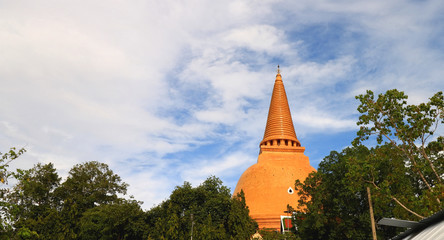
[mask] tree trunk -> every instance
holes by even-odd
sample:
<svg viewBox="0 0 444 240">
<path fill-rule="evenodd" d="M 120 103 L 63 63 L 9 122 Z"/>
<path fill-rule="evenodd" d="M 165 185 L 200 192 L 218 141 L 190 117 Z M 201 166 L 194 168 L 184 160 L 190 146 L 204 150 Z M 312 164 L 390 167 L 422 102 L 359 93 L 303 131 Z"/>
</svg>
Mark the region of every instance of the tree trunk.
<svg viewBox="0 0 444 240">
<path fill-rule="evenodd" d="M 369 205 L 369 209 L 370 213 L 371 223 L 372 232 L 373 240 L 377 240 L 376 230 L 374 218 L 372 203 L 371 198 L 370 188 L 368 186 L 367 189 Z"/>
</svg>

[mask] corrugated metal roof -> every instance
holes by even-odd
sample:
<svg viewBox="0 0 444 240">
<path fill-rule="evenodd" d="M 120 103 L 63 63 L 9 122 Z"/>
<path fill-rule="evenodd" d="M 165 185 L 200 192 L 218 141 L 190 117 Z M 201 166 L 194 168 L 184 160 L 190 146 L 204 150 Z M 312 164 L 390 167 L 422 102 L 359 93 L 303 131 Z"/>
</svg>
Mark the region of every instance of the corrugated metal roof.
<svg viewBox="0 0 444 240">
<path fill-rule="evenodd" d="M 391 239 L 394 240 L 444 240 L 444 210 L 442 210 L 427 218 L 420 221 L 418 225 L 414 227 L 409 229 L 405 232 Z"/>
</svg>

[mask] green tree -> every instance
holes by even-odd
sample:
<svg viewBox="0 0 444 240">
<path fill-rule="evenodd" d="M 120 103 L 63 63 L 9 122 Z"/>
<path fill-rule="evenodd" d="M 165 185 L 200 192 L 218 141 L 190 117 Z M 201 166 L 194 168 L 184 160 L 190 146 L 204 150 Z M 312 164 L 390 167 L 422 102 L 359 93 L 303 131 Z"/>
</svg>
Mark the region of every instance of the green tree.
<svg viewBox="0 0 444 240">
<path fill-rule="evenodd" d="M 105 204 L 89 209 L 85 212 L 80 220 L 80 228 L 79 239 L 90 240 L 88 239 L 95 240 L 102 239 L 100 240 L 129 239 L 133 240 L 142 239 L 147 239 L 148 231 L 148 226 L 145 221 L 145 213 L 140 207 L 140 202 L 132 200 L 122 200 L 111 204 Z"/>
<path fill-rule="evenodd" d="M 39 236 L 40 239 L 52 239 L 60 227 L 58 224 L 59 215 L 57 209 L 60 208 L 60 200 L 56 197 L 54 193 L 60 183 L 60 179 L 52 163 L 43 165 L 39 163 L 29 170 L 24 170 L 18 169 L 14 176 L 18 181 L 11 192 L 7 197 L 8 201 L 16 206 L 12 211 L 14 226 L 18 235 L 29 235 L 35 237 Z"/>
<path fill-rule="evenodd" d="M 118 194 L 126 194 L 128 184 L 122 182 L 121 178 L 111 170 L 107 164 L 102 163 L 95 161 L 75 165 L 69 172 L 69 176 L 59 189 L 59 194 L 65 199 L 70 199 L 75 202 L 82 211 L 91 208 L 97 205 L 111 203 L 119 199 Z"/>
<path fill-rule="evenodd" d="M 8 178 L 13 173 L 9 169 L 9 163 L 14 160 L 27 151 L 23 148 L 18 150 L 13 147 L 8 152 L 4 153 L 0 153 L 0 186 L 1 184 L 0 193 L 0 239 L 8 239 L 9 234 L 12 229 L 11 223 L 12 219 L 11 211 L 15 206 L 5 198 L 9 192 L 9 188 L 5 187 L 8 183 Z"/>
<path fill-rule="evenodd" d="M 362 183 L 368 183 L 373 188 L 372 192 L 383 194 L 405 210 L 419 218 L 430 215 L 435 211 L 443 208 L 444 192 L 443 178 L 444 174 L 443 167 L 444 163 L 442 153 L 443 149 L 442 136 L 433 139 L 434 133 L 444 121 L 444 98 L 442 92 L 435 93 L 428 102 L 415 105 L 407 105 L 407 97 L 404 93 L 395 89 L 388 91 L 384 94 L 379 94 L 376 100 L 373 93 L 369 91 L 365 94 L 356 97 L 360 102 L 358 109 L 361 115 L 357 124 L 361 127 L 353 144 L 357 145 L 375 135 L 378 145 L 391 144 L 388 152 L 382 150 L 375 152 L 373 157 L 355 164 L 356 179 L 360 179 Z M 382 154 L 389 157 L 385 163 L 386 169 L 401 169 L 404 171 L 396 174 L 373 168 L 372 164 L 377 163 Z M 416 189 L 407 191 L 409 186 L 404 185 L 404 190 L 397 194 L 393 193 L 392 183 L 403 181 Z M 411 176 L 410 182 L 404 181 L 405 175 Z"/>
<path fill-rule="evenodd" d="M 246 204 L 244 192 L 241 189 L 241 192 L 236 194 L 231 200 L 231 207 L 228 218 L 228 233 L 231 239 L 249 239 L 254 231 L 256 230 L 258 226 L 256 222 L 252 221 L 251 217 L 249 215 L 249 210 Z"/>
<path fill-rule="evenodd" d="M 77 164 L 70 170 L 69 175 L 65 182 L 60 183 L 60 178 L 52 163 L 46 164 L 37 164 L 33 168 L 26 170 L 17 169 L 16 173 L 4 173 L 8 170 L 2 167 L 4 177 L 11 175 L 17 179 L 17 184 L 12 189 L 2 189 L 2 208 L 3 212 L 2 217 L 8 216 L 7 223 L 9 227 L 3 227 L 1 238 L 6 239 L 135 239 L 146 239 L 148 235 L 148 226 L 146 222 L 146 215 L 140 207 L 140 203 L 132 199 L 128 200 L 121 198 L 119 194 L 125 195 L 127 186 L 106 164 L 96 162 L 88 162 L 81 164 Z M 19 156 L 24 151 L 16 152 L 12 150 L 7 154 L 2 156 L 2 162 L 6 162 Z"/>
<path fill-rule="evenodd" d="M 0 180 L 1 184 L 7 184 L 8 177 L 12 174 L 8 169 L 9 165 L 10 162 L 13 161 L 26 152 L 27 151 L 23 148 L 22 148 L 18 150 L 14 147 L 12 147 L 8 152 L 4 153 L 0 153 Z"/>
<path fill-rule="evenodd" d="M 194 189 L 190 183 L 186 182 L 181 186 L 176 187 L 169 199 L 149 211 L 147 221 L 149 225 L 154 226 L 150 231 L 150 237 L 153 239 L 189 239 L 192 235 L 194 239 L 249 239 L 257 227 L 257 224 L 248 216 L 249 212 L 243 195 L 239 195 L 233 198 L 231 196 L 230 191 L 227 187 L 223 186 L 221 180 L 215 177 L 211 177 Z"/>
<path fill-rule="evenodd" d="M 402 219 L 418 220 L 423 217 L 419 214 L 428 215 L 440 210 L 441 204 L 438 203 L 433 195 L 427 194 L 428 190 L 424 188 L 417 175 L 411 173 L 410 166 L 406 165 L 405 156 L 400 152 L 391 144 L 385 144 L 375 148 L 367 158 L 357 159 L 351 159 L 349 163 L 351 171 L 347 174 L 350 184 L 350 188 L 357 188 L 363 185 L 373 187 L 372 191 L 375 215 L 383 217 L 392 217 Z M 391 206 L 388 212 L 387 206 Z"/>
<path fill-rule="evenodd" d="M 77 238 L 80 230 L 79 220 L 86 211 L 97 206 L 115 203 L 121 200 L 117 194 L 126 194 L 128 184 L 122 182 L 121 178 L 110 169 L 107 164 L 94 161 L 76 165 L 70 170 L 68 178 L 56 190 L 56 194 L 62 201 L 61 214 L 64 227 L 62 231 L 65 239 L 73 239 Z"/>
<path fill-rule="evenodd" d="M 297 181 L 296 186 L 301 196 L 300 203 L 301 208 L 297 210 L 296 221 L 301 239 L 370 239 L 370 228 L 366 187 L 371 187 L 375 218 L 389 217 L 416 220 L 429 215 L 443 208 L 443 191 L 442 176 L 444 176 L 443 157 L 444 138 L 440 136 L 433 138 L 435 132 L 443 122 L 443 96 L 440 91 L 432 97 L 429 102 L 416 105 L 407 105 L 405 93 L 394 90 L 389 90 L 384 94 L 380 94 L 376 100 L 372 92 L 368 90 L 366 95 L 357 96 L 361 103 L 357 109 L 361 114 L 357 123 L 360 127 L 352 147 L 345 149 L 340 153 L 333 152 L 321 162 L 317 172 L 310 175 L 303 183 Z M 395 235 L 400 229 L 378 226 L 377 232 L 379 237 L 388 238 Z M 375 148 L 369 149 L 360 144 L 375 134 L 377 144 Z"/>
<path fill-rule="evenodd" d="M 354 188 L 350 188 L 350 184 L 349 180 L 346 176 L 350 170 L 348 163 L 351 159 L 364 158 L 371 152 L 365 146 L 360 146 L 355 148 L 346 148 L 340 153 L 333 151 L 319 164 L 318 171 L 310 174 L 303 183 L 297 179 L 295 187 L 300 195 L 299 205 L 299 209 L 296 210 L 295 221 L 301 239 L 371 239 L 370 221 L 366 193 L 364 187 Z"/>
</svg>

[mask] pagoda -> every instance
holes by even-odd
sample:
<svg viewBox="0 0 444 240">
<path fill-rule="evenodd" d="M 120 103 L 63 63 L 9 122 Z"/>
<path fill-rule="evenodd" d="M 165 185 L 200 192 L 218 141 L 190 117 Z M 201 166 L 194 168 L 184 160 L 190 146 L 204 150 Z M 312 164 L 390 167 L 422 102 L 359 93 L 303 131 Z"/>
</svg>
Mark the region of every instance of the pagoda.
<svg viewBox="0 0 444 240">
<path fill-rule="evenodd" d="M 264 136 L 260 144 L 260 150 L 257 163 L 249 167 L 241 176 L 235 189 L 234 194 L 238 194 L 241 190 L 244 191 L 246 203 L 249 208 L 251 217 L 257 221 L 260 229 L 281 230 L 286 230 L 282 223 L 283 217 L 291 215 L 287 210 L 287 205 L 297 207 L 299 197 L 294 188 L 296 179 L 304 181 L 308 174 L 316 170 L 309 164 L 309 158 L 304 155 L 305 147 L 302 147 L 296 135 L 281 74 L 278 65 L 278 71 L 276 77 L 272 94 Z"/>
</svg>

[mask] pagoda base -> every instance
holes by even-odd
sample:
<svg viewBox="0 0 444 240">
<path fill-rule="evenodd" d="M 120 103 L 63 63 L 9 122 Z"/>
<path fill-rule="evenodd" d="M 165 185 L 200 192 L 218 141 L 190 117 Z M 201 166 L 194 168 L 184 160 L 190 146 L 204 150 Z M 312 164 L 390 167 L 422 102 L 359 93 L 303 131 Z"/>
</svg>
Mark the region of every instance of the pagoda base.
<svg viewBox="0 0 444 240">
<path fill-rule="evenodd" d="M 281 223 L 280 216 L 278 215 L 251 215 L 251 216 L 258 224 L 259 229 L 263 229 L 273 231 L 281 231 Z"/>
</svg>

